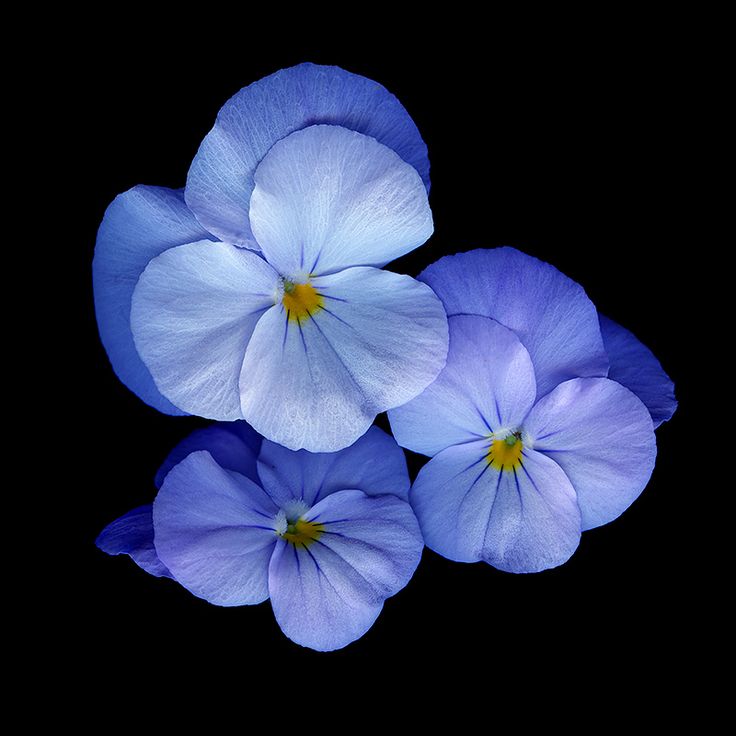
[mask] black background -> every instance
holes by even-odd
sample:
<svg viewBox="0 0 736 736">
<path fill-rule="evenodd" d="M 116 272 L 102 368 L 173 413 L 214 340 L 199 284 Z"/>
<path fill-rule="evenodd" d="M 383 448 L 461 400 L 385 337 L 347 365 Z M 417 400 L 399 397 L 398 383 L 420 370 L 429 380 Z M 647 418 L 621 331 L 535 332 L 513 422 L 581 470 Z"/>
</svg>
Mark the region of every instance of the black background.
<svg viewBox="0 0 736 736">
<path fill-rule="evenodd" d="M 677 666 L 692 639 L 672 639 L 672 627 L 686 631 L 685 612 L 693 582 L 682 553 L 683 498 L 682 478 L 689 408 L 688 356 L 678 317 L 690 274 L 673 252 L 683 239 L 683 213 L 673 202 L 682 160 L 672 154 L 681 133 L 675 123 L 682 108 L 680 53 L 652 43 L 652 31 L 529 36 L 524 26 L 500 26 L 471 38 L 448 29 L 446 37 L 421 38 L 386 24 L 380 35 L 364 43 L 308 37 L 296 43 L 195 44 L 182 37 L 161 48 L 161 37 L 133 36 L 120 43 L 98 42 L 82 56 L 69 56 L 47 72 L 65 100 L 60 112 L 68 174 L 58 184 L 68 234 L 64 302 L 73 312 L 59 350 L 74 357 L 66 403 L 79 427 L 70 437 L 58 426 L 56 442 L 70 445 L 65 467 L 66 549 L 55 559 L 64 587 L 65 622 L 57 632 L 93 672 L 114 653 L 116 673 L 130 680 L 146 661 L 197 678 L 226 664 L 258 669 L 270 663 L 300 673 L 325 664 L 337 671 L 392 671 L 402 664 L 419 663 L 427 678 L 478 664 L 489 679 L 514 671 L 535 682 L 555 673 L 560 664 L 580 669 L 586 678 L 625 666 L 629 678 L 644 679 Z M 435 232 L 428 244 L 388 266 L 411 276 L 446 253 L 509 244 L 547 261 L 583 285 L 601 311 L 631 329 L 657 355 L 675 383 L 680 409 L 657 433 L 659 453 L 653 477 L 644 493 L 618 521 L 584 534 L 578 551 L 565 566 L 536 575 L 510 575 L 482 564 L 456 565 L 427 550 L 411 584 L 388 602 L 375 625 L 361 640 L 336 653 L 318 654 L 294 645 L 281 634 L 268 604 L 232 609 L 213 607 L 172 582 L 147 576 L 125 557 L 107 557 L 93 543 L 103 526 L 129 509 L 153 499 L 155 471 L 173 445 L 205 420 L 164 416 L 144 405 L 115 379 L 97 335 L 91 291 L 91 263 L 97 226 L 113 196 L 139 183 L 183 187 L 189 163 L 223 103 L 240 88 L 276 70 L 305 60 L 334 64 L 375 79 L 397 95 L 412 116 L 429 147 Z M 409 453 L 410 471 L 414 477 L 423 460 Z"/>
</svg>

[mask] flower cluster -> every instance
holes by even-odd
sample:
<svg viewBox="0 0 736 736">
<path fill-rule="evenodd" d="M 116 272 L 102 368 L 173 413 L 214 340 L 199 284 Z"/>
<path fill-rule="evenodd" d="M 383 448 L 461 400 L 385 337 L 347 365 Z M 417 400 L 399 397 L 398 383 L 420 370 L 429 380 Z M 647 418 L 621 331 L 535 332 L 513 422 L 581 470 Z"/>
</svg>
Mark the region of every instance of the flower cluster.
<svg viewBox="0 0 736 736">
<path fill-rule="evenodd" d="M 335 67 L 302 64 L 249 85 L 225 104 L 191 165 L 185 190 L 139 186 L 119 196 L 108 208 L 99 231 L 94 262 L 95 304 L 101 338 L 117 376 L 147 403 L 166 414 L 193 414 L 218 421 L 177 445 L 156 476 L 156 501 L 128 513 L 105 528 L 96 543 L 109 554 L 126 553 L 152 575 L 172 578 L 196 595 L 220 606 L 247 605 L 270 599 L 277 621 L 289 639 L 320 651 L 343 647 L 368 631 L 386 599 L 408 584 L 425 544 L 452 561 L 483 561 L 509 572 L 535 572 L 561 564 L 575 551 L 583 531 L 613 521 L 638 497 L 650 478 L 656 455 L 655 429 L 677 408 L 672 384 L 651 352 L 635 336 L 598 312 L 581 287 L 551 266 L 511 248 L 477 250 L 440 259 L 414 279 L 381 268 L 425 242 L 432 233 L 427 150 L 416 127 L 399 101 L 379 84 Z M 401 446 L 430 457 L 411 487 Z M 386 410 L 396 440 L 370 424 Z"/>
</svg>

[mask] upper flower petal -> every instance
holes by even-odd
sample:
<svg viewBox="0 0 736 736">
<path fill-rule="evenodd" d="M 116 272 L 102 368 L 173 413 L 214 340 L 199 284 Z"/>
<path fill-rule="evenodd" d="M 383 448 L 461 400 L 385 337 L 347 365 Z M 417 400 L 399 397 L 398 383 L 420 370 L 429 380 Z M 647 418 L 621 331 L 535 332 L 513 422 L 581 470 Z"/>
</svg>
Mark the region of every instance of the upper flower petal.
<svg viewBox="0 0 736 736">
<path fill-rule="evenodd" d="M 95 546 L 110 555 L 127 554 L 145 571 L 157 577 L 173 577 L 168 569 L 159 559 L 154 546 L 154 536 L 151 503 L 133 509 L 106 526 L 97 538 Z"/>
<path fill-rule="evenodd" d="M 606 376 L 608 363 L 600 333 L 596 309 L 581 287 L 552 266 L 509 247 L 488 250 L 481 249 L 442 258 L 423 271 L 418 278 L 429 284 L 444 303 L 448 316 L 459 314 L 475 314 L 490 317 L 516 332 L 531 356 L 536 375 L 538 396 L 542 396 L 564 380 L 581 376 Z"/>
<path fill-rule="evenodd" d="M 145 402 L 164 413 L 185 414 L 159 392 L 149 372 L 136 351 L 130 326 L 131 300 L 136 283 L 149 262 L 164 251 L 175 246 L 209 237 L 184 203 L 183 192 L 159 187 L 138 186 L 118 196 L 108 207 L 98 232 L 93 263 L 93 276 L 95 307 L 100 335 L 114 370 L 122 382 Z"/>
<path fill-rule="evenodd" d="M 616 518 L 638 497 L 650 478 L 656 458 L 656 442 L 651 418 L 645 406 L 633 393 L 616 382 L 603 378 L 580 378 L 563 383 L 537 403 L 524 422 L 525 431 L 536 450 L 549 456 L 562 467 L 575 489 L 582 514 L 583 530 L 606 524 Z"/>
<path fill-rule="evenodd" d="M 562 470 L 553 461 L 531 450 L 524 449 L 520 465 L 513 470 L 498 470 L 486 462 L 487 443 L 476 442 L 447 448 L 430 460 L 419 472 L 410 494 L 427 546 L 449 559 L 465 562 L 485 561 L 500 569 L 511 572 L 534 572 L 563 564 L 576 549 L 580 538 L 580 515 L 573 488 Z"/>
<path fill-rule="evenodd" d="M 324 525 L 324 530 L 316 542 L 307 546 L 290 544 L 280 539 L 273 555 L 269 570 L 269 591 L 275 616 L 284 633 L 296 643 L 322 651 L 341 648 L 363 635 L 371 626 L 380 612 L 385 599 L 395 594 L 408 583 L 420 560 L 423 544 L 416 518 L 407 503 L 391 495 L 370 497 L 358 490 L 346 490 L 329 495 L 311 509 L 305 518 Z"/>
<path fill-rule="evenodd" d="M 304 321 L 289 321 L 282 304 L 266 312 L 257 325 L 246 352 L 240 384 L 243 416 L 262 435 L 289 448 L 331 453 L 352 443 L 366 431 L 377 414 L 412 399 L 433 381 L 445 363 L 447 348 L 447 323 L 442 305 L 429 288 L 409 277 L 370 268 L 353 268 L 311 281 L 325 305 Z"/>
<path fill-rule="evenodd" d="M 534 371 L 529 354 L 513 332 L 491 319 L 472 315 L 453 316 L 448 320 L 450 341 L 446 366 L 432 384 L 413 400 L 389 412 L 391 427 L 399 444 L 412 450 L 431 456 L 448 446 L 488 437 L 491 433 L 506 430 L 516 430 L 534 402 L 536 387 Z"/>
<path fill-rule="evenodd" d="M 194 431 L 178 444 L 169 454 L 157 472 L 155 479 L 156 488 L 160 488 L 168 472 L 183 459 L 193 452 L 201 450 L 207 450 L 219 465 L 228 470 L 236 471 L 259 484 L 256 464 L 262 441 L 262 437 L 243 420 L 239 421 L 217 423 L 205 428 Z"/>
<path fill-rule="evenodd" d="M 654 354 L 629 331 L 605 316 L 599 315 L 602 338 L 610 363 L 609 378 L 623 385 L 639 397 L 649 410 L 656 428 L 672 417 L 677 407 L 673 382 L 665 372 Z"/>
<path fill-rule="evenodd" d="M 278 276 L 259 255 L 227 244 L 204 241 L 170 249 L 151 261 L 138 282 L 133 297 L 131 324 L 136 346 L 161 392 L 177 406 L 190 413 L 225 421 L 241 418 L 238 382 L 244 354 L 251 334 L 262 313 L 276 302 L 278 295 Z"/>
<path fill-rule="evenodd" d="M 377 427 L 371 426 L 366 433 L 350 446 L 334 453 L 311 453 L 304 450 L 292 451 L 270 441 L 264 440 L 258 460 L 258 472 L 264 487 L 274 499 L 303 499 L 308 506 L 335 492 L 350 489 L 361 490 L 368 495 L 393 494 L 407 501 L 410 482 L 404 453 L 393 438 Z"/>
<path fill-rule="evenodd" d="M 297 130 L 319 123 L 338 125 L 371 136 L 393 150 L 405 161 L 414 167 L 429 189 L 429 165 L 426 147 L 413 121 L 399 101 L 380 84 L 333 66 L 319 66 L 306 63 L 274 73 L 244 88 L 228 101 L 219 112 L 214 127 L 204 139 L 189 171 L 186 190 L 187 202 L 204 226 L 223 240 L 257 249 L 250 228 L 248 209 L 254 184 L 253 175 L 258 164 L 277 141 Z"/>
<path fill-rule="evenodd" d="M 267 574 L 269 562 L 277 537 L 273 521 L 278 509 L 262 488 L 240 474 L 222 469 L 206 450 L 193 453 L 179 463 L 168 473 L 154 503 L 153 512 L 156 552 L 178 582 L 196 595 L 218 605 L 229 606 L 252 604 L 265 600 L 268 596 Z"/>
<path fill-rule="evenodd" d="M 291 277 L 330 273 L 351 266 L 381 266 L 423 244 L 432 233 L 433 225 L 425 188 L 416 170 L 389 148 L 369 137 L 338 126 L 319 124 L 294 133 L 276 143 L 257 168 L 250 209 L 252 231 L 266 258 L 283 275 Z"/>
</svg>

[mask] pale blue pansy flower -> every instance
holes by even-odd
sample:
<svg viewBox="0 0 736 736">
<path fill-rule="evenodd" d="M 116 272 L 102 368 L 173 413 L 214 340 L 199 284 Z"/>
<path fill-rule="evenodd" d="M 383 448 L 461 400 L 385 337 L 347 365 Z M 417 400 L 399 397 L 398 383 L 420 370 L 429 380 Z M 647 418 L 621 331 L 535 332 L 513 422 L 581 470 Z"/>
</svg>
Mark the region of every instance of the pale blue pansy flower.
<svg viewBox="0 0 736 736">
<path fill-rule="evenodd" d="M 119 197 L 109 208 L 99 232 L 94 264 L 95 302 L 101 336 L 118 376 L 149 404 L 169 413 L 190 413 L 220 420 L 247 419 L 262 435 L 293 449 L 333 451 L 346 446 L 367 430 L 376 414 L 413 398 L 434 379 L 443 366 L 447 348 L 447 327 L 443 307 L 428 287 L 408 277 L 379 270 L 384 264 L 424 243 L 433 229 L 427 198 L 428 172 L 426 149 L 410 117 L 396 99 L 377 83 L 333 67 L 303 65 L 277 73 L 243 90 L 226 104 L 192 164 L 185 193 L 140 186 Z"/>
<path fill-rule="evenodd" d="M 97 540 L 98 547 L 111 554 L 128 553 L 142 568 L 155 575 L 172 577 L 194 594 L 216 605 L 233 606 L 256 604 L 270 599 L 278 625 L 291 640 L 316 650 L 341 649 L 367 632 L 381 611 L 384 600 L 405 587 L 420 560 L 423 542 L 415 515 L 407 501 L 410 482 L 403 453 L 391 436 L 374 426 L 350 447 L 331 455 L 291 451 L 259 437 L 243 422 L 216 425 L 192 434 L 171 453 L 156 476 L 159 492 L 152 506 L 138 508 L 108 525 Z"/>
</svg>

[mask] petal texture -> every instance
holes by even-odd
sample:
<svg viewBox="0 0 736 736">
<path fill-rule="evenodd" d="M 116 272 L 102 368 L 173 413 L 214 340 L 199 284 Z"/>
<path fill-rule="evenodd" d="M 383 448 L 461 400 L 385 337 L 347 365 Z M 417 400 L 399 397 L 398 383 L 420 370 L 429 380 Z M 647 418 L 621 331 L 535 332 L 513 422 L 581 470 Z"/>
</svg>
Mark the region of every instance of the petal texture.
<svg viewBox="0 0 736 736">
<path fill-rule="evenodd" d="M 188 174 L 186 196 L 189 205 L 206 228 L 228 242 L 258 248 L 251 233 L 248 212 L 256 167 L 276 142 L 297 130 L 320 123 L 339 125 L 372 137 L 396 152 L 403 160 L 414 167 L 429 189 L 429 165 L 426 147 L 414 123 L 400 102 L 382 86 L 371 80 L 333 66 L 320 66 L 308 63 L 279 71 L 241 90 L 222 107 L 214 127 L 203 141 Z"/>
<path fill-rule="evenodd" d="M 656 458 L 656 442 L 651 418 L 644 404 L 630 391 L 614 381 L 601 378 L 567 380 L 536 404 L 523 425 L 536 450 L 550 457 L 562 467 L 575 489 L 582 514 L 583 530 L 606 524 L 616 518 L 638 497 L 650 478 Z"/>
<path fill-rule="evenodd" d="M 428 546 L 449 559 L 465 562 L 485 561 L 502 570 L 518 573 L 539 571 L 565 563 L 577 547 L 581 533 L 580 514 L 572 485 L 558 465 L 533 450 L 524 450 L 521 466 L 513 471 L 500 471 L 487 464 L 485 457 L 487 444 L 477 442 L 447 448 L 430 460 L 421 470 L 411 491 L 411 500 Z"/>
<path fill-rule="evenodd" d="M 308 547 L 292 545 L 279 540 L 269 568 L 269 588 L 274 614 L 285 635 L 300 645 L 323 651 L 341 648 L 363 635 L 371 626 L 380 612 L 384 600 L 397 592 L 407 584 L 419 562 L 423 545 L 416 519 L 409 505 L 394 496 L 369 497 L 359 491 L 347 490 L 329 495 L 311 509 L 305 518 L 324 524 L 325 530 L 321 537 Z"/>
<path fill-rule="evenodd" d="M 177 406 L 192 414 L 227 421 L 241 418 L 238 379 L 248 341 L 259 318 L 278 298 L 278 277 L 271 267 L 256 254 L 227 244 L 202 241 L 171 249 L 151 261 L 139 281 L 133 296 L 131 323 L 137 349 L 154 378 L 160 391 Z"/>
<path fill-rule="evenodd" d="M 609 367 L 600 333 L 597 312 L 581 287 L 552 266 L 509 247 L 485 250 L 481 249 L 442 258 L 423 271 L 419 278 L 430 285 L 443 302 L 449 316 L 460 314 L 475 314 L 491 317 L 515 332 L 531 355 L 536 375 L 538 396 L 542 396 L 564 380 L 580 376 L 605 376 Z"/>
<path fill-rule="evenodd" d="M 262 435 L 289 448 L 330 453 L 351 444 L 366 431 L 378 413 L 411 400 L 436 378 L 445 363 L 447 350 L 447 323 L 442 305 L 430 289 L 411 278 L 372 268 L 353 268 L 328 276 L 316 278 L 311 283 L 323 297 L 324 307 L 303 322 L 288 321 L 282 304 L 265 313 L 254 331 L 245 356 L 241 378 L 242 411 L 245 418 Z"/>
<path fill-rule="evenodd" d="M 393 151 L 372 138 L 339 126 L 319 125 L 295 132 L 275 144 L 257 168 L 250 206 L 251 229 L 265 257 L 282 275 L 304 279 L 307 275 L 331 273 L 352 266 L 382 266 L 425 242 L 432 233 L 433 225 L 425 188 L 417 172 Z"/>
<path fill-rule="evenodd" d="M 130 511 L 105 527 L 96 540 L 96 546 L 104 552 L 110 555 L 127 554 L 145 571 L 156 577 L 172 577 L 170 572 L 157 556 L 153 540 L 154 535 L 151 503 Z"/>
<path fill-rule="evenodd" d="M 98 232 L 93 263 L 93 276 L 95 307 L 100 336 L 115 372 L 123 383 L 149 405 L 167 414 L 185 414 L 159 392 L 147 368 L 141 360 L 135 347 L 130 325 L 131 302 L 135 286 L 141 274 L 151 260 L 169 248 L 210 237 L 202 228 L 184 203 L 183 191 L 159 187 L 138 186 L 118 196 L 108 207 Z"/>
<path fill-rule="evenodd" d="M 610 362 L 609 378 L 623 385 L 639 397 L 650 412 L 655 428 L 672 417 L 677 407 L 673 382 L 665 372 L 654 354 L 629 331 L 603 315 L 599 315 L 601 331 L 605 348 Z"/>
<path fill-rule="evenodd" d="M 268 597 L 267 575 L 269 562 L 277 537 L 273 520 L 278 510 L 264 490 L 240 474 L 220 468 L 208 452 L 200 451 L 189 455 L 168 473 L 154 503 L 153 512 L 156 551 L 178 582 L 196 595 L 216 605 L 229 606 L 253 604 L 263 601 Z"/>
<path fill-rule="evenodd" d="M 460 315 L 448 319 L 450 340 L 447 364 L 434 382 L 413 400 L 389 412 L 392 430 L 399 444 L 416 452 L 432 456 L 449 446 L 488 437 L 491 433 L 506 430 L 516 430 L 534 402 L 536 387 L 534 371 L 529 354 L 513 332 L 491 319 L 472 315 Z"/>
<path fill-rule="evenodd" d="M 310 507 L 333 492 L 349 489 L 361 490 L 368 495 L 393 494 L 407 501 L 410 482 L 404 453 L 393 438 L 377 427 L 371 426 L 366 433 L 350 446 L 336 453 L 311 453 L 304 450 L 292 451 L 272 442 L 264 441 L 258 460 L 258 472 L 264 487 L 274 499 L 284 502 L 294 498 L 301 499 Z"/>
</svg>

